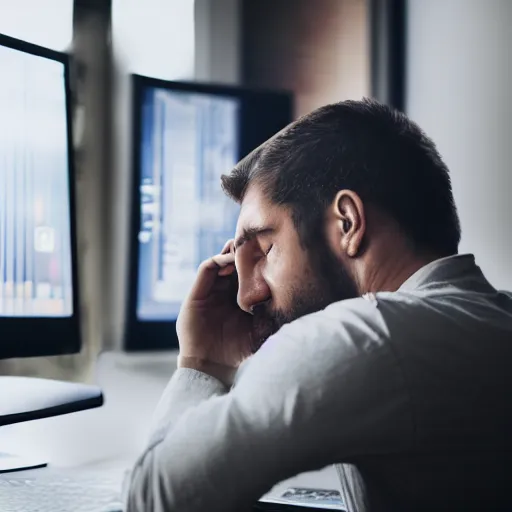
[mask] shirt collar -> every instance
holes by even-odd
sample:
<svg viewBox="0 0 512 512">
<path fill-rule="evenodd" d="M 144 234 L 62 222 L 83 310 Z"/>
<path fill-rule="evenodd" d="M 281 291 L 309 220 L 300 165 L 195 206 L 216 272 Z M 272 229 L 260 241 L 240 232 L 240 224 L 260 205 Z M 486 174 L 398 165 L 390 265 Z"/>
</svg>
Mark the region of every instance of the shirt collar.
<svg viewBox="0 0 512 512">
<path fill-rule="evenodd" d="M 400 291 L 408 291 L 426 287 L 429 287 L 448 282 L 452 284 L 461 286 L 463 289 L 465 283 L 472 283 L 472 289 L 477 281 L 482 285 L 490 286 L 485 279 L 479 267 L 476 265 L 474 256 L 471 254 L 462 254 L 442 258 L 431 262 L 421 268 L 406 280 L 399 288 Z"/>
</svg>

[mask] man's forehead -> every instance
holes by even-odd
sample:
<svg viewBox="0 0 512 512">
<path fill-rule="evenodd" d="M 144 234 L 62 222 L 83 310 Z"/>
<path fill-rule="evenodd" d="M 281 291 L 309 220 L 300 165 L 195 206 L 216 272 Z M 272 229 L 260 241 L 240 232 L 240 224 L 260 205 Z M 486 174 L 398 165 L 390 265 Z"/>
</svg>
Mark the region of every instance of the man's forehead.
<svg viewBox="0 0 512 512">
<path fill-rule="evenodd" d="M 275 225 L 280 215 L 283 215 L 283 209 L 273 204 L 264 196 L 259 187 L 253 185 L 249 187 L 241 204 L 236 230 L 237 236 L 245 229 L 249 229 L 256 226 L 261 227 L 266 226 Z"/>
</svg>

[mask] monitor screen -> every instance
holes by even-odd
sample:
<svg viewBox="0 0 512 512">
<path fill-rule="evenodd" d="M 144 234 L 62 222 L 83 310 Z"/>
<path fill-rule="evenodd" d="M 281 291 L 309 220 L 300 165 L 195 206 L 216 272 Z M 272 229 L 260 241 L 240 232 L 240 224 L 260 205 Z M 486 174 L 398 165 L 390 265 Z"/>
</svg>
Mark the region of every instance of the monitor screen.
<svg viewBox="0 0 512 512">
<path fill-rule="evenodd" d="M 61 62 L 4 46 L 0 46 L 0 251 L 0 317 L 70 317 L 73 313 L 73 293 L 72 284 L 67 116 L 66 106 L 65 65 Z"/>
<path fill-rule="evenodd" d="M 220 187 L 220 176 L 232 169 L 239 159 L 239 127 L 240 101 L 237 97 L 222 96 L 199 92 L 180 91 L 148 86 L 142 92 L 139 195 L 140 199 L 140 229 L 138 235 L 138 278 L 136 312 L 140 321 L 172 321 L 176 319 L 182 302 L 193 283 L 200 262 L 220 251 L 227 240 L 234 236 L 239 207 L 223 193 Z"/>
</svg>

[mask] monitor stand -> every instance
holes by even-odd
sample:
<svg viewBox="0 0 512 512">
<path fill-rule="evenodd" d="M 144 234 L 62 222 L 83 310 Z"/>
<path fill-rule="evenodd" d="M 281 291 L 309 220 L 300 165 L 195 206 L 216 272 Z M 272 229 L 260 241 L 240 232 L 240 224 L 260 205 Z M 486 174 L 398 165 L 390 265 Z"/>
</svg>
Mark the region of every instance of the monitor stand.
<svg viewBox="0 0 512 512">
<path fill-rule="evenodd" d="M 101 389 L 95 386 L 46 379 L 23 377 L 0 376 L 0 427 L 16 423 L 46 418 L 85 410 L 98 407 L 103 405 L 103 395 Z M 20 457 L 10 454 L 0 453 L 0 473 L 45 467 L 48 463 L 40 460 Z"/>
</svg>

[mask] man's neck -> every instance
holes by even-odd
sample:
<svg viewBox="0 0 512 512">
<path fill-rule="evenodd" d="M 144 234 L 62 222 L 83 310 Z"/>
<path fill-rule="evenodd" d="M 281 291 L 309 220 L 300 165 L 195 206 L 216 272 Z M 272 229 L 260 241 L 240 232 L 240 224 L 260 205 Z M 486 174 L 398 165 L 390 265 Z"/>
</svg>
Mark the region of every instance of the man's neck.
<svg viewBox="0 0 512 512">
<path fill-rule="evenodd" d="M 364 277 L 361 281 L 360 286 L 360 290 L 361 294 L 372 292 L 388 291 L 393 292 L 398 290 L 402 284 L 421 268 L 438 258 L 434 256 L 426 256 L 420 257 L 409 253 L 399 254 L 393 252 L 369 263 L 366 269 Z"/>
</svg>

